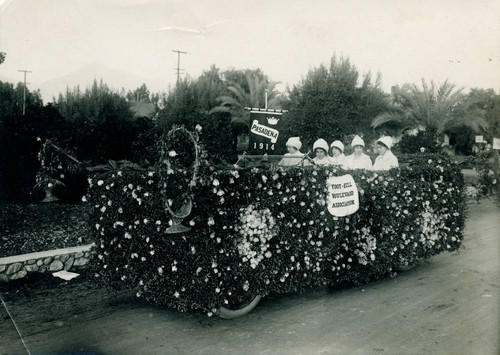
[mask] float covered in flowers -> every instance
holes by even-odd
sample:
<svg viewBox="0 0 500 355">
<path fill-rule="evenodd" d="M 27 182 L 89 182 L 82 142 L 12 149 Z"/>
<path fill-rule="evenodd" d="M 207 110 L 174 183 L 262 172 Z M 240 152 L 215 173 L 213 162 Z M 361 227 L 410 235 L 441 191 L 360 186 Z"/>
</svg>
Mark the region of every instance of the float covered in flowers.
<svg viewBox="0 0 500 355">
<path fill-rule="evenodd" d="M 86 198 L 91 209 L 91 221 L 95 244 L 95 276 L 110 285 L 124 285 L 137 289 L 137 294 L 155 303 L 182 310 L 200 309 L 212 315 L 222 307 L 231 307 L 255 296 L 296 291 L 315 286 L 341 286 L 361 283 L 392 275 L 397 268 L 410 265 L 439 253 L 459 249 L 463 236 L 465 201 L 463 178 L 458 167 L 445 156 L 423 155 L 402 158 L 402 167 L 382 173 L 362 170 L 347 171 L 330 167 L 293 168 L 285 170 L 277 168 L 217 168 L 200 164 L 194 184 L 189 169 L 175 171 L 169 166 L 166 175 L 156 170 L 142 171 L 116 171 L 89 179 L 90 187 Z M 336 216 L 329 212 L 329 178 L 348 175 L 353 178 L 359 197 L 357 212 L 341 217 Z M 173 206 L 181 192 L 178 187 L 191 181 L 192 212 L 180 222 L 191 229 L 180 233 L 168 233 L 173 221 L 164 205 Z"/>
</svg>

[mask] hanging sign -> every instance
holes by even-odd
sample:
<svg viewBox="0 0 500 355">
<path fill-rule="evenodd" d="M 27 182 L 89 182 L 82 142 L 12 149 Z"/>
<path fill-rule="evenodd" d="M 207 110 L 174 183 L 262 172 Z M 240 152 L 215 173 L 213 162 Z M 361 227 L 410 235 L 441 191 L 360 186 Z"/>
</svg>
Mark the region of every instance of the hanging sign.
<svg viewBox="0 0 500 355">
<path fill-rule="evenodd" d="M 357 186 L 352 176 L 348 174 L 341 176 L 328 178 L 327 182 L 328 192 L 327 206 L 330 213 L 334 216 L 341 217 L 353 214 L 359 209 L 359 198 Z"/>
<path fill-rule="evenodd" d="M 482 143 L 484 142 L 483 137 L 482 135 L 476 135 L 475 138 L 475 143 Z"/>
<path fill-rule="evenodd" d="M 282 112 L 262 111 L 251 111 L 250 116 L 250 124 L 249 147 L 250 154 L 261 155 L 265 153 L 273 153 L 276 148 L 275 144 L 276 144 L 282 124 Z"/>
</svg>

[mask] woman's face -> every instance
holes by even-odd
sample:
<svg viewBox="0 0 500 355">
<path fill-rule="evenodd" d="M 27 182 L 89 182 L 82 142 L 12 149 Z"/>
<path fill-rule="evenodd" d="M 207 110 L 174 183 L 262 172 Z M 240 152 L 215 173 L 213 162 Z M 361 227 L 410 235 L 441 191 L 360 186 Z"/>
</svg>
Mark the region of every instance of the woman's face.
<svg viewBox="0 0 500 355">
<path fill-rule="evenodd" d="M 341 150 L 335 147 L 332 147 L 332 153 L 334 157 L 336 157 L 340 155 L 341 154 Z"/>
<path fill-rule="evenodd" d="M 297 152 L 297 149 L 295 147 L 288 145 L 287 144 L 287 149 L 288 153 L 294 154 L 293 153 Z"/>
<path fill-rule="evenodd" d="M 326 154 L 325 150 L 321 148 L 318 148 L 315 150 L 315 154 L 318 159 L 323 159 L 326 155 Z"/>
<path fill-rule="evenodd" d="M 383 145 L 379 144 L 378 145 L 377 143 L 376 148 L 378 155 L 382 155 L 389 149 Z"/>
<path fill-rule="evenodd" d="M 359 145 L 358 145 L 354 147 L 354 154 L 359 156 L 360 155 L 363 153 L 363 146 Z"/>
</svg>

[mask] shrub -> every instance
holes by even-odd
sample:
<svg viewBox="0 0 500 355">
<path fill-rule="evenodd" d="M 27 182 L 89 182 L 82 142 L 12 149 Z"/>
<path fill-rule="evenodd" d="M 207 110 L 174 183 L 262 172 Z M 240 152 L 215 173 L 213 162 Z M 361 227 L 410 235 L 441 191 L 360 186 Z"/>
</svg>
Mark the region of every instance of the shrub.
<svg viewBox="0 0 500 355">
<path fill-rule="evenodd" d="M 321 285 L 340 286 L 365 282 L 392 274 L 397 266 L 408 265 L 444 251 L 454 251 L 460 247 L 463 235 L 465 199 L 463 178 L 457 166 L 444 156 L 422 154 L 412 160 L 411 164 L 385 173 L 336 170 L 330 167 L 316 167 L 309 169 L 293 168 L 289 170 L 262 169 L 218 170 L 201 165 L 196 185 L 193 189 L 193 210 L 183 223 L 192 227 L 192 231 L 176 234 L 165 233 L 170 223 L 170 215 L 164 211 L 158 172 L 122 172 L 91 178 L 88 196 L 96 255 L 94 262 L 97 277 L 108 285 L 123 285 L 137 289 L 137 295 L 145 297 L 152 302 L 181 310 L 200 309 L 210 314 L 221 305 L 232 304 L 250 294 L 283 293 Z M 327 178 L 350 173 L 356 182 L 360 195 L 360 208 L 355 214 L 341 218 L 332 216 L 327 210 Z M 192 176 L 187 170 L 175 172 L 189 180 Z M 166 186 L 175 192 L 177 186 Z"/>
<path fill-rule="evenodd" d="M 473 158 L 472 163 L 480 176 L 475 186 L 479 190 L 477 195 L 478 199 L 485 198 L 492 196 L 496 199 L 497 202 L 500 206 L 500 159 L 498 151 L 489 149 L 481 152 Z"/>
<path fill-rule="evenodd" d="M 435 153 L 439 151 L 439 146 L 436 140 L 436 133 L 428 129 L 429 130 L 418 131 L 417 135 L 403 135 L 401 139 L 394 148 L 395 150 L 404 154 L 411 154 L 420 153 L 422 148 L 429 153 Z"/>
</svg>

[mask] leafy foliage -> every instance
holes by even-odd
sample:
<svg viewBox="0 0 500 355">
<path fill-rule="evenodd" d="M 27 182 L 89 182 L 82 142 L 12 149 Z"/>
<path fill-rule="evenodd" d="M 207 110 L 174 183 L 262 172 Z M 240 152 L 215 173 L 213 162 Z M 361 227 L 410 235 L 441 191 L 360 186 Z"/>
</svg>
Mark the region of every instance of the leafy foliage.
<svg viewBox="0 0 500 355">
<path fill-rule="evenodd" d="M 475 184 L 478 190 L 478 199 L 493 196 L 499 205 L 500 203 L 500 157 L 498 151 L 490 149 L 482 151 L 475 157 L 472 160 L 473 165 L 479 174 L 479 181 Z"/>
<path fill-rule="evenodd" d="M 393 150 L 398 151 L 404 154 L 413 154 L 422 152 L 435 153 L 440 152 L 440 147 L 437 143 L 436 138 L 436 132 L 429 129 L 425 130 L 418 131 L 416 135 L 404 135 L 398 143 L 394 146 Z"/>
<path fill-rule="evenodd" d="M 219 105 L 213 108 L 210 112 L 225 112 L 231 114 L 231 121 L 235 127 L 246 127 L 247 132 L 250 126 L 249 117 L 249 112 L 245 108 L 265 108 L 265 98 L 267 92 L 268 108 L 277 109 L 281 109 L 283 98 L 280 92 L 275 89 L 278 82 L 271 81 L 260 70 L 254 71 L 248 70 L 239 73 L 233 70 L 224 74 L 227 81 L 227 93 L 218 97 Z"/>
<path fill-rule="evenodd" d="M 22 114 L 24 86 L 20 82 L 15 88 L 12 84 L 0 82 L 0 200 L 27 200 L 35 182 L 35 177 L 38 167 L 37 153 L 40 148 L 36 138 L 41 137 L 60 136 L 64 134 L 64 128 L 61 117 L 53 106 L 49 105 L 44 107 L 38 91 L 26 91 L 26 115 Z"/>
<path fill-rule="evenodd" d="M 376 116 L 372 123 L 373 128 L 399 134 L 403 133 L 408 130 L 419 129 L 429 129 L 436 132 L 438 136 L 465 127 L 469 128 L 475 132 L 479 132 L 487 127 L 483 111 L 466 95 L 462 93 L 463 89 L 458 89 L 452 84 L 447 81 L 438 86 L 432 81 L 428 84 L 425 80 L 422 80 L 422 90 L 416 84 L 405 84 L 401 87 L 397 86 L 392 88 L 393 108 Z"/>
<path fill-rule="evenodd" d="M 222 161 L 231 162 L 236 161 L 236 133 L 231 126 L 231 119 L 228 113 L 220 112 L 210 112 L 210 109 L 216 105 L 216 99 L 225 88 L 225 86 L 216 68 L 213 68 L 209 71 L 204 73 L 196 80 L 185 79 L 177 84 L 177 88 L 167 96 L 163 108 L 160 113 L 158 123 L 159 127 L 164 131 L 168 131 L 174 126 L 182 125 L 193 131 L 198 124 L 202 127 L 200 138 L 208 154 L 208 158 L 213 162 L 218 163 Z"/>
<path fill-rule="evenodd" d="M 113 91 L 102 82 L 94 81 L 92 87 L 86 89 L 82 94 L 78 87 L 72 91 L 68 90 L 65 95 L 60 95 L 56 104 L 61 114 L 69 125 L 70 129 L 67 145 L 74 148 L 78 157 L 83 160 L 89 160 L 95 163 L 105 162 L 110 159 L 116 160 L 129 159 L 133 155 L 131 143 L 138 137 L 138 121 L 134 120 L 129 105 L 124 97 Z"/>
<path fill-rule="evenodd" d="M 350 63 L 349 59 L 333 57 L 329 66 L 322 65 L 315 69 L 309 71 L 305 79 L 291 90 L 288 102 L 283 106 L 290 111 L 285 118 L 285 128 L 278 142 L 277 146 L 284 148 L 286 139 L 291 136 L 300 136 L 304 146 L 312 146 L 314 141 L 320 138 L 325 138 L 330 143 L 337 139 L 343 141 L 347 145 L 355 134 L 361 135 L 368 142 L 375 137 L 375 133 L 369 128 L 369 124 L 374 116 L 388 109 L 388 103 L 383 92 L 380 87 L 380 75 L 373 84 L 370 73 L 366 74 L 358 87 L 359 77 L 357 69 Z"/>
</svg>

